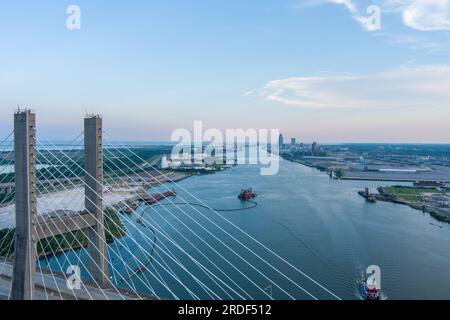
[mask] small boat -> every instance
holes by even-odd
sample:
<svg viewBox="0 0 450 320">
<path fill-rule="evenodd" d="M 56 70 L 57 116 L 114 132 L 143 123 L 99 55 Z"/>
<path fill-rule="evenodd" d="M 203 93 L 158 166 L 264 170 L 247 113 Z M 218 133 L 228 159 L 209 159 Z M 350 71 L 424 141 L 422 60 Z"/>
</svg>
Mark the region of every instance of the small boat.
<svg viewBox="0 0 450 320">
<path fill-rule="evenodd" d="M 249 189 L 243 190 L 241 190 L 241 192 L 238 196 L 239 199 L 243 201 L 247 201 L 252 199 L 256 197 L 257 196 L 250 187 Z"/>
</svg>

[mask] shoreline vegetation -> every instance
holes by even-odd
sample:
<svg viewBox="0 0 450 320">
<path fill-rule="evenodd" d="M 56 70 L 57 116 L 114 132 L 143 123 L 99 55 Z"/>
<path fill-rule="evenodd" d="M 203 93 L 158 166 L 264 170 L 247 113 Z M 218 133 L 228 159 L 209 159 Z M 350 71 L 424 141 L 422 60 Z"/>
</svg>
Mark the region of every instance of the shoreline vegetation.
<svg viewBox="0 0 450 320">
<path fill-rule="evenodd" d="M 445 188 L 444 189 L 432 188 L 423 188 L 403 186 L 397 186 L 384 187 L 377 188 L 378 194 L 370 193 L 368 189 L 364 191 L 360 191 L 357 193 L 370 202 L 382 201 L 405 205 L 428 214 L 438 221 L 450 224 L 450 212 L 444 212 L 445 208 L 439 208 L 437 203 L 440 195 L 446 195 L 449 190 Z M 433 202 L 433 197 L 437 198 L 437 200 Z"/>
<path fill-rule="evenodd" d="M 38 259 L 57 255 L 67 251 L 88 246 L 88 240 L 84 229 L 61 235 L 40 240 L 37 245 L 37 253 Z M 116 212 L 110 208 L 106 208 L 104 211 L 105 215 L 105 236 L 107 243 L 122 237 L 127 234 L 125 228 Z M 4 239 L 0 244 L 0 256 L 8 260 L 12 260 L 14 253 L 14 228 L 0 229 L 0 239 Z"/>
<path fill-rule="evenodd" d="M 118 214 L 130 214 L 122 210 L 121 206 L 126 205 L 132 208 L 137 198 L 142 197 L 142 188 L 156 186 L 172 182 L 176 183 L 196 175 L 210 175 L 224 170 L 219 168 L 214 168 L 214 170 L 160 170 L 164 177 L 156 176 L 148 181 L 140 181 L 141 184 L 139 189 L 135 189 L 130 185 L 128 185 L 128 195 L 126 199 L 108 206 L 104 209 L 105 215 L 105 233 L 106 241 L 109 243 L 116 239 L 121 238 L 127 234 L 126 230 Z M 37 245 L 37 251 L 38 259 L 54 256 L 71 250 L 75 250 L 88 246 L 88 240 L 84 230 L 77 231 L 45 239 L 40 240 Z M 0 257 L 10 261 L 14 257 L 14 228 L 5 228 L 0 230 Z M 49 190 L 45 193 L 56 193 L 65 189 L 59 188 L 53 188 Z M 3 205 L 3 207 L 13 204 L 14 197 L 12 197 L 9 202 Z M 111 184 L 120 180 L 112 179 Z"/>
</svg>

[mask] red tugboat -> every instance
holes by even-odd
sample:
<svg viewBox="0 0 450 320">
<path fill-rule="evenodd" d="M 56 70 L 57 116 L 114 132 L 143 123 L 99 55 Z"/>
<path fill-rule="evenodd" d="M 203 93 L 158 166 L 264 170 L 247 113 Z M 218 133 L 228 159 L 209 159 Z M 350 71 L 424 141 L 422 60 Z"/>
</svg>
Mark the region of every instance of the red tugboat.
<svg viewBox="0 0 450 320">
<path fill-rule="evenodd" d="M 257 196 L 250 187 L 249 189 L 243 190 L 241 190 L 241 192 L 238 196 L 239 199 L 243 201 L 248 201 L 256 197 Z"/>
<path fill-rule="evenodd" d="M 367 279 L 365 283 L 364 282 L 364 287 L 365 299 L 368 300 L 380 300 L 380 291 L 377 287 L 377 284 L 375 279 Z"/>
</svg>

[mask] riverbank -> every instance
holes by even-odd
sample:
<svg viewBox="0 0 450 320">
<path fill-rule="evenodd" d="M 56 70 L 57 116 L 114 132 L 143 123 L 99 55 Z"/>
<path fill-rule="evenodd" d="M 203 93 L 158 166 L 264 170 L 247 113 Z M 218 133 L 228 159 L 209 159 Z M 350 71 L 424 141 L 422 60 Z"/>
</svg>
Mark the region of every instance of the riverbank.
<svg viewBox="0 0 450 320">
<path fill-rule="evenodd" d="M 83 230 L 80 230 L 62 235 L 58 235 L 47 239 L 41 239 L 37 245 L 37 254 L 39 258 L 45 258 L 64 253 L 65 252 L 88 246 L 88 241 L 87 236 Z M 105 209 L 105 237 L 107 242 L 111 242 L 126 235 L 126 230 L 119 217 L 115 211 L 111 209 Z M 14 253 L 14 228 L 0 230 L 0 239 L 2 239 L 0 243 L 0 257 L 11 259 Z"/>
<path fill-rule="evenodd" d="M 447 208 L 448 206 L 446 198 L 447 196 L 447 190 L 439 190 L 436 188 L 420 188 L 404 186 L 392 186 L 388 187 L 378 187 L 378 194 L 374 193 L 370 193 L 368 189 L 364 191 L 359 191 L 358 194 L 370 202 L 382 201 L 405 205 L 417 210 L 428 213 L 435 219 L 441 222 L 450 223 L 450 210 Z"/>
<path fill-rule="evenodd" d="M 197 175 L 180 182 L 176 190 L 180 202 L 199 203 L 199 200 L 211 208 L 238 208 L 242 205 L 235 195 L 244 187 L 252 187 L 258 194 L 258 206 L 251 210 L 227 214 L 215 214 L 204 208 L 186 205 L 179 209 L 171 205 L 167 207 L 164 202 L 148 211 L 142 220 L 147 226 L 162 227 L 167 236 L 187 252 L 196 256 L 197 261 L 206 266 L 209 262 L 191 246 L 183 237 L 190 241 L 209 259 L 241 286 L 255 299 L 264 299 L 264 293 L 247 281 L 220 256 L 223 246 L 212 235 L 223 241 L 229 238 L 224 231 L 230 232 L 247 247 L 232 244 L 234 250 L 248 261 L 229 259 L 241 271 L 255 279 L 259 286 L 266 286 L 267 281 L 258 281 L 253 267 L 263 270 L 269 278 L 277 279 L 278 273 L 249 252 L 248 248 L 261 256 L 266 253 L 255 243 L 251 242 L 223 219 L 227 219 L 314 279 L 321 279 L 322 284 L 343 299 L 360 299 L 355 294 L 356 283 L 365 267 L 374 264 L 379 265 L 383 271 L 383 292 L 391 299 L 440 299 L 449 298 L 450 278 L 442 276 L 450 266 L 450 259 L 447 248 L 450 244 L 450 225 L 438 223 L 427 214 L 420 214 L 409 207 L 383 202 L 373 205 L 365 202 L 356 192 L 369 186 L 375 193 L 378 186 L 387 184 L 373 182 L 330 180 L 322 172 L 292 162 L 281 160 L 278 175 L 260 176 L 260 166 L 240 165 L 216 175 Z M 151 231 L 136 222 L 146 206 L 140 206 L 130 219 L 123 219 L 128 235 L 120 239 L 117 252 L 130 262 L 128 268 L 118 259 L 114 259 L 114 268 L 125 277 L 128 273 L 146 264 L 151 260 L 149 256 L 139 256 L 136 264 L 126 248 L 135 248 L 137 242 L 150 253 L 154 236 Z M 140 291 L 149 292 L 139 279 L 153 279 L 152 274 L 159 272 L 179 298 L 189 298 L 190 294 L 174 283 L 172 277 L 164 272 L 163 266 L 177 270 L 177 263 L 166 257 L 159 247 L 167 246 L 168 250 L 179 250 L 168 238 L 158 236 L 154 262 L 128 282 L 139 286 Z M 275 261 L 272 265 L 282 272 L 290 275 L 293 281 L 312 293 L 320 299 L 327 299 L 331 297 L 297 273 L 290 274 L 290 269 Z M 56 270 L 64 263 L 79 264 L 80 254 L 70 252 L 65 255 L 40 260 L 40 266 Z M 170 293 L 157 281 L 151 280 L 153 291 L 160 297 L 170 297 Z M 289 286 L 289 290 L 296 299 L 308 299 L 307 295 L 295 286 Z M 181 254 L 176 257 L 182 265 L 191 266 L 193 261 L 187 256 Z M 199 268 L 189 268 L 191 273 L 200 279 L 205 275 Z M 188 277 L 182 277 L 189 288 L 195 288 L 196 281 Z M 288 299 L 280 290 L 273 290 L 274 299 Z M 204 284 L 213 289 L 216 283 L 206 278 Z M 209 297 L 200 290 L 194 290 L 200 299 Z M 216 280 L 230 281 L 218 271 Z M 413 273 L 404 273 L 412 265 L 416 266 Z M 87 263 L 88 257 L 81 255 L 83 262 Z M 227 295 L 221 293 L 220 297 L 226 299 Z M 443 226 L 438 228 L 429 222 Z M 222 226 L 224 232 L 214 225 Z M 231 293 L 236 300 L 240 297 Z M 158 191 L 166 190 L 164 185 Z M 211 246 L 203 245 L 203 240 Z M 118 284 L 125 286 L 119 279 Z"/>
<path fill-rule="evenodd" d="M 306 157 L 304 158 L 300 157 L 296 158 L 288 155 L 281 155 L 285 160 L 297 163 L 326 172 L 334 178 L 342 180 L 365 181 L 396 182 L 401 182 L 405 183 L 410 182 L 414 183 L 418 181 L 427 182 L 431 182 L 450 183 L 450 167 L 439 165 L 430 165 L 424 170 L 418 170 L 414 167 L 402 166 L 397 164 L 387 163 L 371 169 L 361 167 L 357 169 L 352 168 L 352 162 L 333 161 L 318 157 L 313 159 Z M 386 167 L 388 170 L 379 170 Z M 389 170 L 392 167 L 396 169 Z"/>
<path fill-rule="evenodd" d="M 113 178 L 108 178 L 107 184 L 103 191 L 102 199 L 104 208 L 113 207 L 118 203 L 125 202 L 151 187 L 155 187 L 168 182 L 178 182 L 193 176 L 193 173 L 165 171 L 165 172 L 148 171 L 148 172 L 136 174 L 125 178 L 119 177 Z M 63 189 L 53 189 L 46 192 L 39 192 L 37 199 L 37 215 L 40 216 L 51 214 L 53 212 L 78 212 L 83 211 L 85 207 L 84 198 L 84 185 L 79 183 L 73 184 Z M 15 203 L 10 203 L 0 207 L 0 229 L 11 228 L 15 227 Z"/>
<path fill-rule="evenodd" d="M 373 203 L 380 201 L 389 202 L 402 205 L 406 205 L 413 209 L 421 211 L 428 214 L 438 221 L 448 223 L 450 224 L 450 208 L 439 208 L 439 206 L 429 204 L 424 202 L 421 194 L 404 194 L 400 195 L 390 192 L 386 188 L 380 187 L 378 188 L 379 194 L 367 193 L 367 190 L 362 191 L 358 191 L 358 194 L 366 199 L 366 201 Z M 302 165 L 307 167 L 314 168 L 322 172 L 327 172 L 333 178 L 345 181 L 355 181 L 388 182 L 408 183 L 415 182 L 418 180 L 412 178 L 406 179 L 399 179 L 389 178 L 385 176 L 371 177 L 360 177 L 356 176 L 350 177 L 343 176 L 337 172 L 333 173 L 328 167 L 296 159 L 285 158 L 285 160 Z M 423 189 L 417 188 L 400 186 L 403 188 L 410 188 L 410 190 L 422 191 L 422 193 L 429 193 L 433 194 L 437 190 L 430 188 Z"/>
<path fill-rule="evenodd" d="M 175 172 L 171 171 L 155 172 L 133 176 L 128 176 L 126 180 L 121 178 L 111 179 L 103 192 L 102 200 L 105 212 L 105 235 L 107 243 L 126 235 L 127 231 L 120 218 L 118 213 L 131 213 L 124 211 L 133 209 L 134 202 L 141 200 L 151 202 L 158 198 L 148 194 L 148 189 L 170 182 L 179 182 L 195 175 L 191 172 Z M 43 217 L 61 213 L 80 212 L 84 210 L 84 186 L 75 184 L 72 189 L 52 190 L 47 193 L 39 195 L 37 199 L 37 210 L 38 216 Z M 40 240 L 37 245 L 38 257 L 43 258 L 86 247 L 89 243 L 83 230 L 70 233 Z M 15 204 L 11 204 L 0 207 L 0 256 L 9 259 L 13 256 L 14 236 Z M 167 196 L 176 195 L 173 191 Z"/>
</svg>

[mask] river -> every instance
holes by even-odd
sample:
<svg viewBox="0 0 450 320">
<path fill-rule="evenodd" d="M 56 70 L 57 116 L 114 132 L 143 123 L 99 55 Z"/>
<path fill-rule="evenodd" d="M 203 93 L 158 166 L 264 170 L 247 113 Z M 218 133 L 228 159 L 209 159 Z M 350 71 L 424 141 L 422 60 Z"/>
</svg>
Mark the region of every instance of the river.
<svg viewBox="0 0 450 320">
<path fill-rule="evenodd" d="M 384 299 L 450 299 L 450 225 L 441 223 L 421 212 L 398 204 L 379 202 L 374 204 L 367 202 L 356 193 L 366 187 L 374 189 L 387 182 L 346 181 L 332 180 L 325 174 L 313 168 L 282 160 L 278 175 L 262 177 L 258 166 L 238 166 L 216 174 L 195 176 L 173 185 L 160 186 L 159 190 L 176 189 L 178 197 L 164 201 L 199 203 L 199 199 L 211 207 L 219 209 L 246 207 L 236 197 L 242 188 L 251 187 L 258 193 L 256 209 L 215 213 L 201 207 L 179 206 L 140 207 L 131 217 L 123 217 L 129 236 L 110 244 L 110 256 L 113 262 L 110 272 L 112 279 L 121 286 L 128 286 L 133 290 L 152 292 L 162 298 L 251 298 L 267 299 L 269 293 L 276 299 L 310 299 L 314 296 L 319 299 L 334 299 L 330 292 L 343 299 L 360 299 L 358 285 L 369 265 L 380 265 L 382 290 Z M 53 268 L 65 268 L 76 261 L 76 255 L 80 254 L 86 266 L 86 255 L 83 251 L 70 252 L 67 259 L 61 255 L 48 261 L 40 260 L 42 266 L 51 264 Z M 286 260 L 279 259 L 229 223 L 226 219 Z M 153 261 L 144 255 L 140 246 L 147 252 L 151 251 L 154 235 L 152 230 L 158 229 Z M 131 270 L 139 267 L 135 257 L 149 266 L 144 272 L 133 276 Z M 147 227 L 135 222 L 145 209 L 142 220 Z M 200 265 L 218 277 L 208 277 Z M 322 288 L 299 272 L 300 271 L 321 284 Z M 168 240 L 170 236 L 179 246 L 175 246 Z M 184 252 L 193 257 L 199 264 L 194 263 Z M 169 267 L 177 276 L 173 276 L 167 271 Z"/>
</svg>

